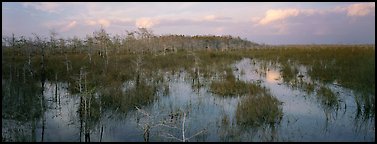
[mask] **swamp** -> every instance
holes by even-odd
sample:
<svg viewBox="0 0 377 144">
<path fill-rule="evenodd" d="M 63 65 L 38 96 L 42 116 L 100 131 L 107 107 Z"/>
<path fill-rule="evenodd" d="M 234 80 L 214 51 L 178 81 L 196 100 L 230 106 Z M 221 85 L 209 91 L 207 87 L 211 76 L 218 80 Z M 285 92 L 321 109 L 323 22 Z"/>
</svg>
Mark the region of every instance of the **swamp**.
<svg viewBox="0 0 377 144">
<path fill-rule="evenodd" d="M 31 38 L 13 36 L 3 37 L 2 52 L 2 142 L 53 142 L 57 141 L 80 142 L 113 142 L 136 141 L 163 142 L 178 141 L 182 142 L 249 141 L 257 142 L 276 141 L 375 141 L 375 45 L 271 45 L 259 44 L 233 36 L 198 36 L 168 35 L 156 36 L 149 29 L 140 28 L 135 31 L 130 31 L 124 36 L 111 36 L 102 28 L 85 38 L 59 39 L 53 34 L 46 38 L 36 35 Z"/>
</svg>

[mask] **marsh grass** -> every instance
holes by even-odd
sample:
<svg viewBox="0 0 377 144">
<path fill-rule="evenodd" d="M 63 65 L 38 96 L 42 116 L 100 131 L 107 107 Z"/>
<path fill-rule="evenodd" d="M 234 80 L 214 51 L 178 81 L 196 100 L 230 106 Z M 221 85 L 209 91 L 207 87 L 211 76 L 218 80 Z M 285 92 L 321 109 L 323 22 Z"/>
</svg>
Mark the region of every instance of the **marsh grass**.
<svg viewBox="0 0 377 144">
<path fill-rule="evenodd" d="M 139 106 L 138 107 L 149 104 L 155 100 L 156 92 L 156 86 L 151 84 L 146 83 L 144 80 L 141 80 L 139 84 L 136 86 L 132 87 L 125 91 L 122 91 L 121 86 L 123 85 L 113 85 L 105 88 L 101 91 L 102 93 L 101 100 L 102 100 L 105 107 L 110 109 L 117 110 L 123 113 L 127 113 L 128 111 L 133 110 L 135 106 Z"/>
<path fill-rule="evenodd" d="M 249 54 L 261 60 L 272 60 L 277 61 L 283 65 L 283 71 L 288 71 L 282 75 L 288 75 L 285 77 L 291 77 L 290 73 L 295 75 L 296 71 L 288 68 L 295 63 L 301 64 L 310 68 L 308 72 L 311 78 L 327 83 L 331 83 L 335 80 L 338 80 L 341 85 L 361 92 L 365 91 L 372 94 L 375 94 L 375 47 L 372 45 L 360 45 L 362 46 L 354 45 L 303 45 L 301 46 L 279 46 L 267 49 L 260 49 L 253 51 L 254 52 Z"/>
<path fill-rule="evenodd" d="M 263 49 L 251 50 L 244 52 L 255 58 L 268 61 L 270 60 L 279 62 L 282 66 L 282 76 L 285 82 L 295 82 L 297 78 L 293 75 L 297 73 L 291 66 L 297 64 L 306 66 L 308 69 L 308 74 L 312 80 L 327 84 L 333 84 L 336 80 L 338 85 L 354 90 L 358 96 L 355 97 L 358 108 L 361 114 L 366 115 L 374 114 L 375 110 L 375 46 L 373 45 L 292 45 L 290 46 L 276 46 L 271 48 Z M 311 86 L 308 84 L 308 90 L 312 90 Z M 298 85 L 292 85 L 297 87 Z"/>
<path fill-rule="evenodd" d="M 182 70 L 187 71 L 191 77 L 197 77 L 195 69 L 200 71 L 199 77 L 210 78 L 222 71 L 227 71 L 231 63 L 246 57 L 275 62 L 281 65 L 282 71 L 281 71 L 284 82 L 297 82 L 297 75 L 298 71 L 295 65 L 301 64 L 309 68 L 308 71 L 309 76 L 314 80 L 330 84 L 336 80 L 342 86 L 355 90 L 363 95 L 358 98 L 360 105 L 370 105 L 366 108 L 373 110 L 374 104 L 368 97 L 375 95 L 375 63 L 374 46 L 365 45 L 361 46 L 351 45 L 304 45 L 302 46 L 280 46 L 268 48 L 250 49 L 240 49 L 236 51 L 216 51 L 196 50 L 192 51 L 184 49 L 163 54 L 157 53 L 144 53 L 142 69 L 145 77 L 155 77 L 155 72 L 159 70 L 177 72 Z M 69 88 L 71 93 L 77 93 L 77 89 L 74 88 L 74 82 L 78 77 L 73 74 L 78 74 L 81 67 L 85 67 L 88 72 L 88 85 L 100 87 L 105 87 L 117 81 L 116 83 L 134 79 L 137 74 L 133 62 L 140 53 L 109 53 L 109 65 L 105 66 L 105 59 L 99 55 L 93 54 L 91 62 L 85 53 L 67 53 L 59 54 L 49 53 L 45 59 L 47 80 L 54 81 L 57 73 L 60 81 L 66 81 L 70 83 Z M 20 55 L 14 55 L 12 49 L 4 49 L 3 68 L 3 78 L 8 79 L 12 76 L 14 81 L 17 70 L 22 75 L 22 68 L 27 62 L 27 57 Z M 213 82 L 209 85 L 212 91 L 220 95 L 241 95 L 247 93 L 247 84 L 231 78 L 226 78 L 220 82 Z M 34 81 L 40 80 L 40 55 L 34 54 L 31 59 L 34 75 L 26 78 Z M 65 59 L 66 55 L 70 62 L 69 65 L 69 71 L 66 70 Z M 307 85 L 308 91 L 313 91 L 312 85 Z M 22 79 L 19 75 L 17 78 Z"/>
<path fill-rule="evenodd" d="M 244 95 L 248 93 L 258 93 L 262 91 L 258 86 L 252 83 L 248 83 L 243 81 L 237 80 L 236 79 L 233 75 L 231 71 L 231 69 L 227 69 L 225 76 L 226 77 L 219 81 L 213 81 L 210 85 L 209 87 L 211 92 L 216 94 L 220 96 L 240 96 Z"/>
<path fill-rule="evenodd" d="M 318 88 L 317 82 L 326 85 L 337 81 L 340 86 L 352 89 L 357 93 L 355 99 L 357 107 L 357 116 L 367 118 L 374 117 L 375 107 L 375 47 L 369 45 L 365 46 L 347 45 L 305 45 L 301 46 L 279 46 L 267 48 L 251 49 L 240 49 L 229 51 L 186 50 L 182 49 L 173 52 L 157 53 L 136 53 L 132 52 L 110 53 L 107 59 L 94 53 L 90 59 L 86 53 L 50 53 L 45 56 L 46 79 L 52 81 L 67 82 L 69 93 L 74 94 L 80 94 L 77 85 L 78 76 L 81 68 L 85 68 L 87 75 L 86 89 L 94 89 L 100 97 L 95 97 L 93 92 L 87 96 L 92 99 L 92 104 L 89 109 L 94 123 L 101 117 L 99 108 L 116 111 L 126 114 L 137 106 L 142 107 L 155 101 L 157 91 L 163 91 L 164 95 L 168 95 L 169 87 L 162 77 L 165 72 L 171 72 L 173 75 L 183 71 L 187 72 L 189 77 L 195 80 L 192 85 L 196 87 L 208 86 L 210 91 L 219 96 L 244 96 L 237 106 L 236 117 L 238 124 L 254 127 L 265 125 L 273 125 L 279 122 L 283 114 L 280 107 L 281 103 L 263 88 L 256 84 L 239 81 L 232 73 L 231 64 L 243 58 L 257 59 L 274 64 L 278 64 L 281 69 L 281 74 L 285 83 L 293 83 L 292 86 L 307 90 L 308 94 L 316 91 L 319 100 L 322 106 L 332 109 L 338 107 L 339 103 L 337 96 L 324 86 Z M 37 85 L 41 78 L 41 56 L 37 53 L 33 55 L 31 59 L 33 75 L 26 75 L 24 81 L 23 73 L 28 72 L 23 70 L 29 59 L 24 55 L 15 55 L 11 49 L 5 49 L 2 61 L 3 95 L 3 118 L 8 119 L 24 120 L 42 116 L 38 95 L 41 86 Z M 297 65 L 302 65 L 308 68 L 308 74 L 314 82 L 300 82 L 297 77 L 298 71 Z M 137 81 L 138 85 L 122 92 L 122 84 L 127 81 Z M 134 61 L 141 57 L 141 65 L 137 66 Z M 265 72 L 268 63 L 264 63 L 262 68 Z M 220 79 L 212 78 L 220 74 Z M 69 62 L 67 71 L 66 58 Z M 29 110 L 33 111 L 32 115 Z"/>
<path fill-rule="evenodd" d="M 308 94 L 310 94 L 314 92 L 315 88 L 316 85 L 313 83 L 309 82 L 307 83 L 303 83 L 303 86 L 307 93 Z"/>
<path fill-rule="evenodd" d="M 283 114 L 282 109 L 280 106 L 281 102 L 276 99 L 276 98 L 272 96 L 264 89 L 260 88 L 261 92 L 253 94 L 250 94 L 242 99 L 237 106 L 236 115 L 237 123 L 240 125 L 244 126 L 257 127 L 261 126 L 266 125 L 274 126 L 275 124 L 279 123 L 282 118 Z"/>
<path fill-rule="evenodd" d="M 357 106 L 356 119 L 358 119 L 363 118 L 361 119 L 365 120 L 376 117 L 375 116 L 375 96 L 373 95 L 367 95 L 359 94 L 361 95 L 356 95 L 355 100 Z"/>
<path fill-rule="evenodd" d="M 246 94 L 248 91 L 248 85 L 247 83 L 242 81 L 236 80 L 232 73 L 229 71 L 228 71 L 224 80 L 222 81 L 215 81 L 210 84 L 210 91 L 221 96 L 238 96 Z"/>
<path fill-rule="evenodd" d="M 339 101 L 337 96 L 328 88 L 324 86 L 322 86 L 317 90 L 317 94 L 318 98 L 323 106 L 327 107 L 328 108 L 332 108 L 330 109 L 337 108 L 339 105 Z"/>
<path fill-rule="evenodd" d="M 176 51 L 162 54 L 160 53 L 143 53 L 142 77 L 159 77 L 155 72 L 159 70 L 175 72 L 186 71 L 191 78 L 200 77 L 207 79 L 219 74 L 224 70 L 230 75 L 229 65 L 243 58 L 255 58 L 280 64 L 283 81 L 287 83 L 293 83 L 297 88 L 299 85 L 297 75 L 298 71 L 296 65 L 305 65 L 308 69 L 308 75 L 314 80 L 329 84 L 336 80 L 340 85 L 358 91 L 361 96 L 357 100 L 361 109 L 369 109 L 360 111 L 366 112 L 369 111 L 374 112 L 374 101 L 371 101 L 375 95 L 375 63 L 374 46 L 338 45 L 305 45 L 301 46 L 280 46 L 268 48 L 250 49 L 240 49 L 236 51 L 216 51 L 196 50 L 192 51 L 183 49 Z M 105 59 L 99 55 L 93 54 L 89 62 L 89 57 L 84 53 L 69 53 L 57 54 L 51 53 L 47 55 L 45 59 L 46 67 L 46 76 L 48 80 L 54 81 L 57 73 L 59 81 L 67 81 L 69 84 L 69 91 L 73 94 L 78 92 L 76 87 L 77 76 L 81 67 L 85 67 L 87 71 L 88 87 L 94 87 L 103 88 L 111 86 L 119 87 L 120 83 L 125 81 L 132 80 L 137 76 L 136 67 L 133 62 L 141 54 L 128 52 L 124 53 L 110 53 L 108 61 L 109 65 L 105 66 Z M 208 85 L 212 92 L 222 96 L 229 95 L 227 96 L 243 95 L 256 89 L 244 82 L 238 81 L 234 77 L 229 75 L 219 81 L 214 81 Z M 22 68 L 28 61 L 27 57 L 20 55 L 14 55 L 12 49 L 4 49 L 3 67 L 3 79 L 9 79 L 11 75 L 13 80 L 18 79 L 18 81 L 22 81 Z M 25 76 L 28 81 L 36 81 L 40 80 L 40 63 L 41 57 L 35 53 L 31 59 L 34 76 Z M 315 86 L 311 84 L 304 84 L 302 88 L 307 89 L 308 93 L 313 92 Z M 207 85 L 201 81 L 192 84 L 194 87 Z M 65 58 L 69 59 L 69 71 L 66 70 Z M 120 95 L 119 92 L 113 91 L 114 95 Z"/>
</svg>

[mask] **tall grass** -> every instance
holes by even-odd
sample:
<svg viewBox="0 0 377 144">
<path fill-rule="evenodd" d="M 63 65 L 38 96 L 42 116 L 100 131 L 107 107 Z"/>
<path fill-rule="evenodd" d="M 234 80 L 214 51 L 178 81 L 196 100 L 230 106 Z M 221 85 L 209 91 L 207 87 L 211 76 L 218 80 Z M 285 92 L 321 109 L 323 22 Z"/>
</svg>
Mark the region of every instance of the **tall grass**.
<svg viewBox="0 0 377 144">
<path fill-rule="evenodd" d="M 360 92 L 365 92 L 375 95 L 375 47 L 371 45 L 363 45 L 359 46 L 355 45 L 304 45 L 300 46 L 278 46 L 273 48 L 254 50 L 251 56 L 264 60 L 272 60 L 280 62 L 283 66 L 283 70 L 287 70 L 286 74 L 289 78 L 291 74 L 296 72 L 290 72 L 289 66 L 295 63 L 300 64 L 308 67 L 309 69 L 308 73 L 312 79 L 319 80 L 325 83 L 331 83 L 337 80 L 342 85 L 349 88 L 354 89 Z"/>
<path fill-rule="evenodd" d="M 339 105 L 338 97 L 328 88 L 324 86 L 321 86 L 320 89 L 317 90 L 317 94 L 318 98 L 321 102 L 321 103 L 324 107 L 331 108 L 329 109 L 337 108 Z"/>
<path fill-rule="evenodd" d="M 240 96 L 244 95 L 248 93 L 254 94 L 255 93 L 259 93 L 264 89 L 262 89 L 257 85 L 238 80 L 234 77 L 231 70 L 229 69 L 227 69 L 225 76 L 221 81 L 213 81 L 210 85 L 210 91 L 220 96 Z"/>
<path fill-rule="evenodd" d="M 41 103 L 39 99 L 41 88 L 39 84 L 42 75 L 46 75 L 47 81 L 68 82 L 68 89 L 71 94 L 85 95 L 84 97 L 93 100 L 88 110 L 94 124 L 101 116 L 101 108 L 108 109 L 126 113 L 138 106 L 147 105 L 155 101 L 157 91 L 169 88 L 162 78 L 165 72 L 173 72 L 186 71 L 193 80 L 193 86 L 208 86 L 211 92 L 221 96 L 244 96 L 237 106 L 236 117 L 238 124 L 255 127 L 267 124 L 272 125 L 279 122 L 283 114 L 280 107 L 281 103 L 266 90 L 258 85 L 241 81 L 235 78 L 229 65 L 243 58 L 255 58 L 266 62 L 279 63 L 281 67 L 281 74 L 285 83 L 295 82 L 293 85 L 298 86 L 298 70 L 297 65 L 305 65 L 308 69 L 308 75 L 314 80 L 324 84 L 331 84 L 336 81 L 340 86 L 352 89 L 357 93 L 356 98 L 357 112 L 362 114 L 366 117 L 374 117 L 375 107 L 375 47 L 371 45 L 313 45 L 260 47 L 256 44 L 238 38 L 205 36 L 201 37 L 169 36 L 162 36 L 158 37 L 147 35 L 145 39 L 137 37 L 128 37 L 121 44 L 114 42 L 102 32 L 103 39 L 96 39 L 91 43 L 78 40 L 78 43 L 49 46 L 52 42 L 36 40 L 23 43 L 20 47 L 3 44 L 2 73 L 3 84 L 2 98 L 3 107 L 2 114 L 4 119 L 11 119 L 19 121 L 26 121 L 30 119 L 39 118 L 43 115 Z M 339 105 L 337 96 L 329 89 L 322 86 L 317 91 L 318 97 L 322 105 L 329 108 L 333 108 Z M 92 91 L 81 92 L 79 87 L 83 82 L 79 81 L 81 68 L 87 72 L 85 85 L 84 89 Z M 314 83 L 304 83 L 303 87 L 310 93 L 316 90 Z M 135 81 L 135 86 L 123 91 L 123 82 Z M 44 73 L 41 66 L 41 47 L 45 49 L 44 63 L 45 67 Z M 81 116 L 84 111 L 82 104 L 78 111 Z M 217 75 L 221 75 L 220 79 L 212 78 Z M 202 79 L 211 81 L 205 84 Z"/>
<path fill-rule="evenodd" d="M 268 125 L 273 126 L 278 123 L 279 123 L 282 118 L 283 114 L 282 109 L 280 106 L 281 102 L 277 100 L 277 99 L 269 94 L 266 89 L 264 89 L 260 88 L 260 92 L 258 93 L 251 93 L 247 96 L 242 99 L 237 106 L 236 115 L 237 123 L 242 126 L 259 127 L 257 126 Z"/>
<path fill-rule="evenodd" d="M 372 45 L 303 45 L 301 46 L 279 46 L 268 49 L 261 49 L 254 51 L 254 54 L 250 54 L 253 56 L 263 60 L 273 60 L 277 61 L 283 65 L 283 77 L 289 81 L 289 79 L 295 79 L 294 74 L 298 73 L 291 70 L 290 65 L 301 64 L 309 68 L 308 73 L 311 78 L 325 84 L 332 84 L 336 82 L 342 86 L 353 90 L 361 96 L 354 97 L 357 101 L 358 109 L 361 109 L 362 113 L 368 115 L 375 113 L 375 47 Z"/>
</svg>

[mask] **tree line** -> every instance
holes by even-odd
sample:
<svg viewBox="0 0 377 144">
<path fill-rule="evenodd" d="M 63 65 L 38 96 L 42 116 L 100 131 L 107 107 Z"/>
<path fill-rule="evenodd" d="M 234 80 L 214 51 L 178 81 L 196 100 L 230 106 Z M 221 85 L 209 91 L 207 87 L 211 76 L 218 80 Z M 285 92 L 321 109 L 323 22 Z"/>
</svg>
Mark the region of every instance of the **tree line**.
<svg viewBox="0 0 377 144">
<path fill-rule="evenodd" d="M 89 55 L 97 54 L 103 57 L 107 57 L 110 53 L 114 54 L 125 53 L 153 53 L 168 52 L 180 50 L 196 50 L 201 49 L 226 51 L 227 50 L 239 49 L 254 48 L 261 45 L 257 43 L 246 40 L 239 37 L 235 37 L 228 35 L 223 36 L 207 35 L 185 36 L 187 35 L 155 35 L 152 30 L 145 28 L 139 28 L 133 31 L 126 31 L 126 33 L 122 35 L 117 35 L 112 36 L 103 28 L 98 29 L 100 30 L 95 31 L 90 35 L 86 35 L 86 37 L 81 39 L 75 36 L 72 38 L 65 39 L 57 37 L 57 33 L 51 30 L 49 37 L 41 37 L 34 33 L 32 37 L 21 36 L 17 37 L 13 34 L 10 36 L 3 36 L 2 41 L 2 49 L 10 49 L 16 53 L 16 55 L 32 55 L 37 54 L 43 49 L 45 54 L 85 53 Z"/>
</svg>

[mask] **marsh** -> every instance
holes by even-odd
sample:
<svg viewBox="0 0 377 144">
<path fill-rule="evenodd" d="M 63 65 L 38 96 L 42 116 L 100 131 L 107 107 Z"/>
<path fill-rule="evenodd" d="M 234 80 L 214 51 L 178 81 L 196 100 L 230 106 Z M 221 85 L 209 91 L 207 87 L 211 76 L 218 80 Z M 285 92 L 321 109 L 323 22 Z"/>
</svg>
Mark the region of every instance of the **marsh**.
<svg viewBox="0 0 377 144">
<path fill-rule="evenodd" d="M 295 47 L 276 47 L 226 50 L 179 50 L 160 53 L 109 53 L 108 59 L 100 55 L 94 55 L 90 58 L 75 52 L 62 55 L 51 53 L 45 54 L 43 71 L 41 66 L 42 60 L 40 55 L 36 54 L 29 60 L 28 55 L 17 54 L 11 49 L 5 49 L 3 57 L 2 98 L 2 141 L 9 141 L 375 141 L 375 109 L 374 104 L 375 90 L 375 50 L 374 46 L 309 46 Z M 40 72 L 45 72 L 46 80 L 41 80 Z M 69 69 L 64 61 L 70 61 Z"/>
</svg>

